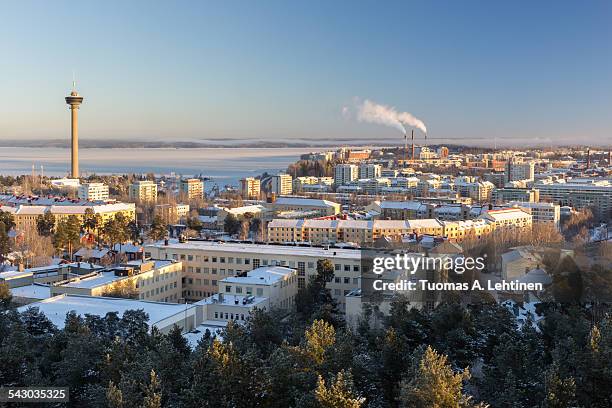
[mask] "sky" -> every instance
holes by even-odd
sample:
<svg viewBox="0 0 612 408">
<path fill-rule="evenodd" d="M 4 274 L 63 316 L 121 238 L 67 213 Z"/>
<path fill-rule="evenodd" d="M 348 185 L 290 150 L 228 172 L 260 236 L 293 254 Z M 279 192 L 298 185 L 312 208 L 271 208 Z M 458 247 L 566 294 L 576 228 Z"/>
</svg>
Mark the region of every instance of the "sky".
<svg viewBox="0 0 612 408">
<path fill-rule="evenodd" d="M 342 115 L 342 108 L 364 98 L 412 113 L 427 124 L 429 137 L 479 141 L 539 140 L 554 143 L 612 144 L 612 2 L 606 1 L 373 1 L 163 1 L 66 1 L 1 1 L 0 28 L 0 140 L 68 138 L 70 113 L 62 98 L 70 91 L 74 71 L 78 89 L 85 99 L 79 112 L 81 139 L 120 139 L 187 140 L 229 138 L 273 140 L 354 138 L 373 141 L 398 135 L 395 129 L 361 122 Z"/>
</svg>

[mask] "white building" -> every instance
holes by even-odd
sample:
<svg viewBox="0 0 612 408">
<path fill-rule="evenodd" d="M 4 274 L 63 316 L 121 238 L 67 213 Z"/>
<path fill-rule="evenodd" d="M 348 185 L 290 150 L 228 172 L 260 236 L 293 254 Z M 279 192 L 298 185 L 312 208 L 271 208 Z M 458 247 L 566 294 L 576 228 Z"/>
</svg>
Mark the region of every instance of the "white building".
<svg viewBox="0 0 612 408">
<path fill-rule="evenodd" d="M 78 188 L 78 195 L 79 199 L 83 200 L 96 201 L 107 201 L 109 198 L 109 187 L 102 183 L 87 183 L 81 184 Z"/>
<path fill-rule="evenodd" d="M 176 325 L 185 331 L 193 329 L 196 325 L 196 308 L 191 305 L 177 304 L 126 299 L 63 294 L 18 308 L 19 313 L 35 307 L 42 313 L 56 326 L 60 329 L 64 327 L 67 313 L 73 312 L 83 317 L 87 314 L 104 318 L 109 313 L 117 313 L 121 317 L 127 310 L 143 310 L 149 317 L 148 323 L 150 328 L 155 327 L 163 333 L 167 333 Z"/>
<path fill-rule="evenodd" d="M 536 202 L 527 202 L 513 201 L 506 204 L 509 206 L 519 208 L 532 216 L 533 223 L 548 224 L 553 226 L 558 230 L 560 223 L 560 206 L 554 203 Z"/>
<path fill-rule="evenodd" d="M 363 163 L 359 166 L 358 175 L 359 179 L 373 179 L 381 177 L 382 166 L 378 164 L 367 163 Z"/>
<path fill-rule="evenodd" d="M 531 161 L 520 161 L 516 159 L 512 159 L 507 162 L 506 166 L 506 170 L 507 182 L 523 180 L 527 180 L 530 181 L 534 180 L 535 172 L 535 162 Z"/>
<path fill-rule="evenodd" d="M 167 245 L 162 243 L 145 246 L 145 255 L 160 259 L 169 259 L 180 260 L 183 265 L 183 289 L 184 297 L 190 300 L 198 300 L 212 295 L 218 292 L 220 281 L 228 277 L 233 277 L 263 266 L 283 266 L 297 270 L 297 278 L 298 288 L 305 287 L 309 277 L 316 276 L 317 260 L 330 259 L 335 267 L 334 281 L 327 284 L 334 298 L 342 305 L 344 304 L 344 295 L 359 286 L 361 263 L 361 255 L 359 250 L 347 249 L 274 245 L 218 242 L 210 241 L 189 241 L 184 243 L 172 242 Z"/>
<path fill-rule="evenodd" d="M 357 179 L 358 177 L 358 167 L 353 164 L 337 164 L 334 169 L 334 182 L 336 186 L 347 184 Z"/>
</svg>

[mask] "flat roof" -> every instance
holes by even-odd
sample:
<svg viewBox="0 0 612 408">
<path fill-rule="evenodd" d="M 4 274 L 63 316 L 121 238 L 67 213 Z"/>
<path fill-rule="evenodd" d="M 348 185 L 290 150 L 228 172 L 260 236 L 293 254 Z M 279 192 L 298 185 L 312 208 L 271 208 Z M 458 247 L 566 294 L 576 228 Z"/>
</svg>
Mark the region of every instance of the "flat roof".
<svg viewBox="0 0 612 408">
<path fill-rule="evenodd" d="M 121 317 L 127 310 L 142 310 L 149 315 L 149 323 L 152 325 L 164 319 L 185 311 L 186 305 L 158 302 L 153 302 L 137 300 L 116 298 L 73 295 L 68 295 L 65 294 L 56 296 L 18 308 L 18 312 L 23 312 L 31 308 L 36 307 L 55 325 L 60 329 L 64 327 L 66 314 L 73 311 L 79 315 L 83 316 L 87 314 L 103 317 L 108 313 L 117 312 Z M 188 304 L 187 307 L 193 307 Z"/>
<path fill-rule="evenodd" d="M 337 248 L 305 247 L 300 246 L 257 244 L 241 243 L 206 241 L 188 241 L 184 243 L 170 242 L 166 247 L 163 242 L 148 245 L 144 248 L 191 250 L 209 251 L 224 252 L 236 252 L 253 255 L 285 255 L 306 256 L 324 258 L 331 256 L 336 258 L 360 260 L 361 254 L 359 250 L 354 250 Z"/>
<path fill-rule="evenodd" d="M 215 304 L 225 306 L 232 306 L 245 308 L 246 307 L 250 308 L 255 306 L 268 300 L 266 297 L 258 297 L 247 295 L 242 296 L 238 295 L 228 294 L 220 294 L 218 293 L 203 299 L 197 302 L 193 303 L 193 305 L 202 305 L 209 304 L 207 305 Z M 251 301 L 249 303 L 243 304 L 243 300 L 246 298 L 251 298 Z M 236 304 L 236 300 L 238 301 Z"/>
<path fill-rule="evenodd" d="M 40 300 L 50 298 L 51 296 L 50 287 L 49 285 L 35 284 L 34 284 L 13 288 L 10 289 L 12 296 L 21 298 L 38 299 Z"/>
<path fill-rule="evenodd" d="M 265 285 L 271 285 L 282 280 L 287 276 L 293 273 L 295 270 L 290 268 L 279 266 L 274 266 L 272 267 L 263 267 L 257 268 L 248 272 L 246 277 L 228 277 L 221 280 L 221 282 L 242 284 Z"/>
<path fill-rule="evenodd" d="M 121 276 L 116 276 L 114 272 L 100 272 L 93 276 L 82 278 L 77 277 L 72 281 L 60 286 L 65 287 L 87 289 L 93 289 L 98 287 L 107 285 L 116 281 L 125 279 L 127 277 Z"/>
</svg>

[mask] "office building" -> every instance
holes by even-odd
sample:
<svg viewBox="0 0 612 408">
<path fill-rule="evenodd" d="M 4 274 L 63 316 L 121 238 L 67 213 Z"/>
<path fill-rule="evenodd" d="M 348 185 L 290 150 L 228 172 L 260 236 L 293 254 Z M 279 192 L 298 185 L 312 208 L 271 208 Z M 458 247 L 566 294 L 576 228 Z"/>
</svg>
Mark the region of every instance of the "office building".
<svg viewBox="0 0 612 408">
<path fill-rule="evenodd" d="M 200 241 L 189 241 L 184 243 L 171 242 L 166 245 L 162 243 L 145 246 L 145 255 L 160 259 L 170 259 L 180 261 L 183 266 L 183 296 L 191 301 L 208 297 L 218 292 L 220 281 L 228 277 L 240 275 L 263 266 L 282 266 L 297 270 L 298 288 L 304 288 L 310 277 L 316 275 L 317 260 L 330 259 L 335 266 L 335 278 L 328 285 L 333 297 L 342 305 L 344 301 L 344 295 L 353 289 L 359 287 L 361 254 L 359 250 L 333 248 L 299 247 L 293 246 Z"/>
</svg>

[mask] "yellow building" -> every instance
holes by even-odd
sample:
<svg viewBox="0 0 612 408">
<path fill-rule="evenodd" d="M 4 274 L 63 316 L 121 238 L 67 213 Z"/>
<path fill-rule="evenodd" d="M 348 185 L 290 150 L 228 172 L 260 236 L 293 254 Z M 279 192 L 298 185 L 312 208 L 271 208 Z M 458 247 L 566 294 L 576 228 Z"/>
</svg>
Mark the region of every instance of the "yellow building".
<svg viewBox="0 0 612 408">
<path fill-rule="evenodd" d="M 17 229 L 23 230 L 36 228 L 38 219 L 48 212 L 54 215 L 56 224 L 70 216 L 76 216 L 82 223 L 87 209 L 91 209 L 93 213 L 99 215 L 103 224 L 120 213 L 130 221 L 135 220 L 135 205 L 132 203 L 114 203 L 112 204 L 90 205 L 52 205 L 48 206 L 36 205 L 31 206 L 25 205 L 20 205 L 16 207 L 4 206 L 0 207 L 1 210 L 12 214 Z"/>
<path fill-rule="evenodd" d="M 151 260 L 149 261 L 133 261 L 109 271 L 94 272 L 83 276 L 75 276 L 63 281 L 54 282 L 51 286 L 51 296 L 62 294 L 117 297 L 122 290 L 140 300 L 155 301 L 178 303 L 182 296 L 182 263 L 169 260 Z"/>
<path fill-rule="evenodd" d="M 204 182 L 198 179 L 192 178 L 193 179 L 182 180 L 180 183 L 180 193 L 188 199 L 202 199 L 204 195 Z"/>
<path fill-rule="evenodd" d="M 245 199 L 259 199 L 261 190 L 261 184 L 260 180 L 252 177 L 248 177 L 240 180 L 242 197 Z"/>
<path fill-rule="evenodd" d="M 137 201 L 141 201 L 154 202 L 157 200 L 157 185 L 155 182 L 148 180 L 139 180 L 131 184 L 129 188 L 129 195 L 130 199 Z"/>
</svg>

